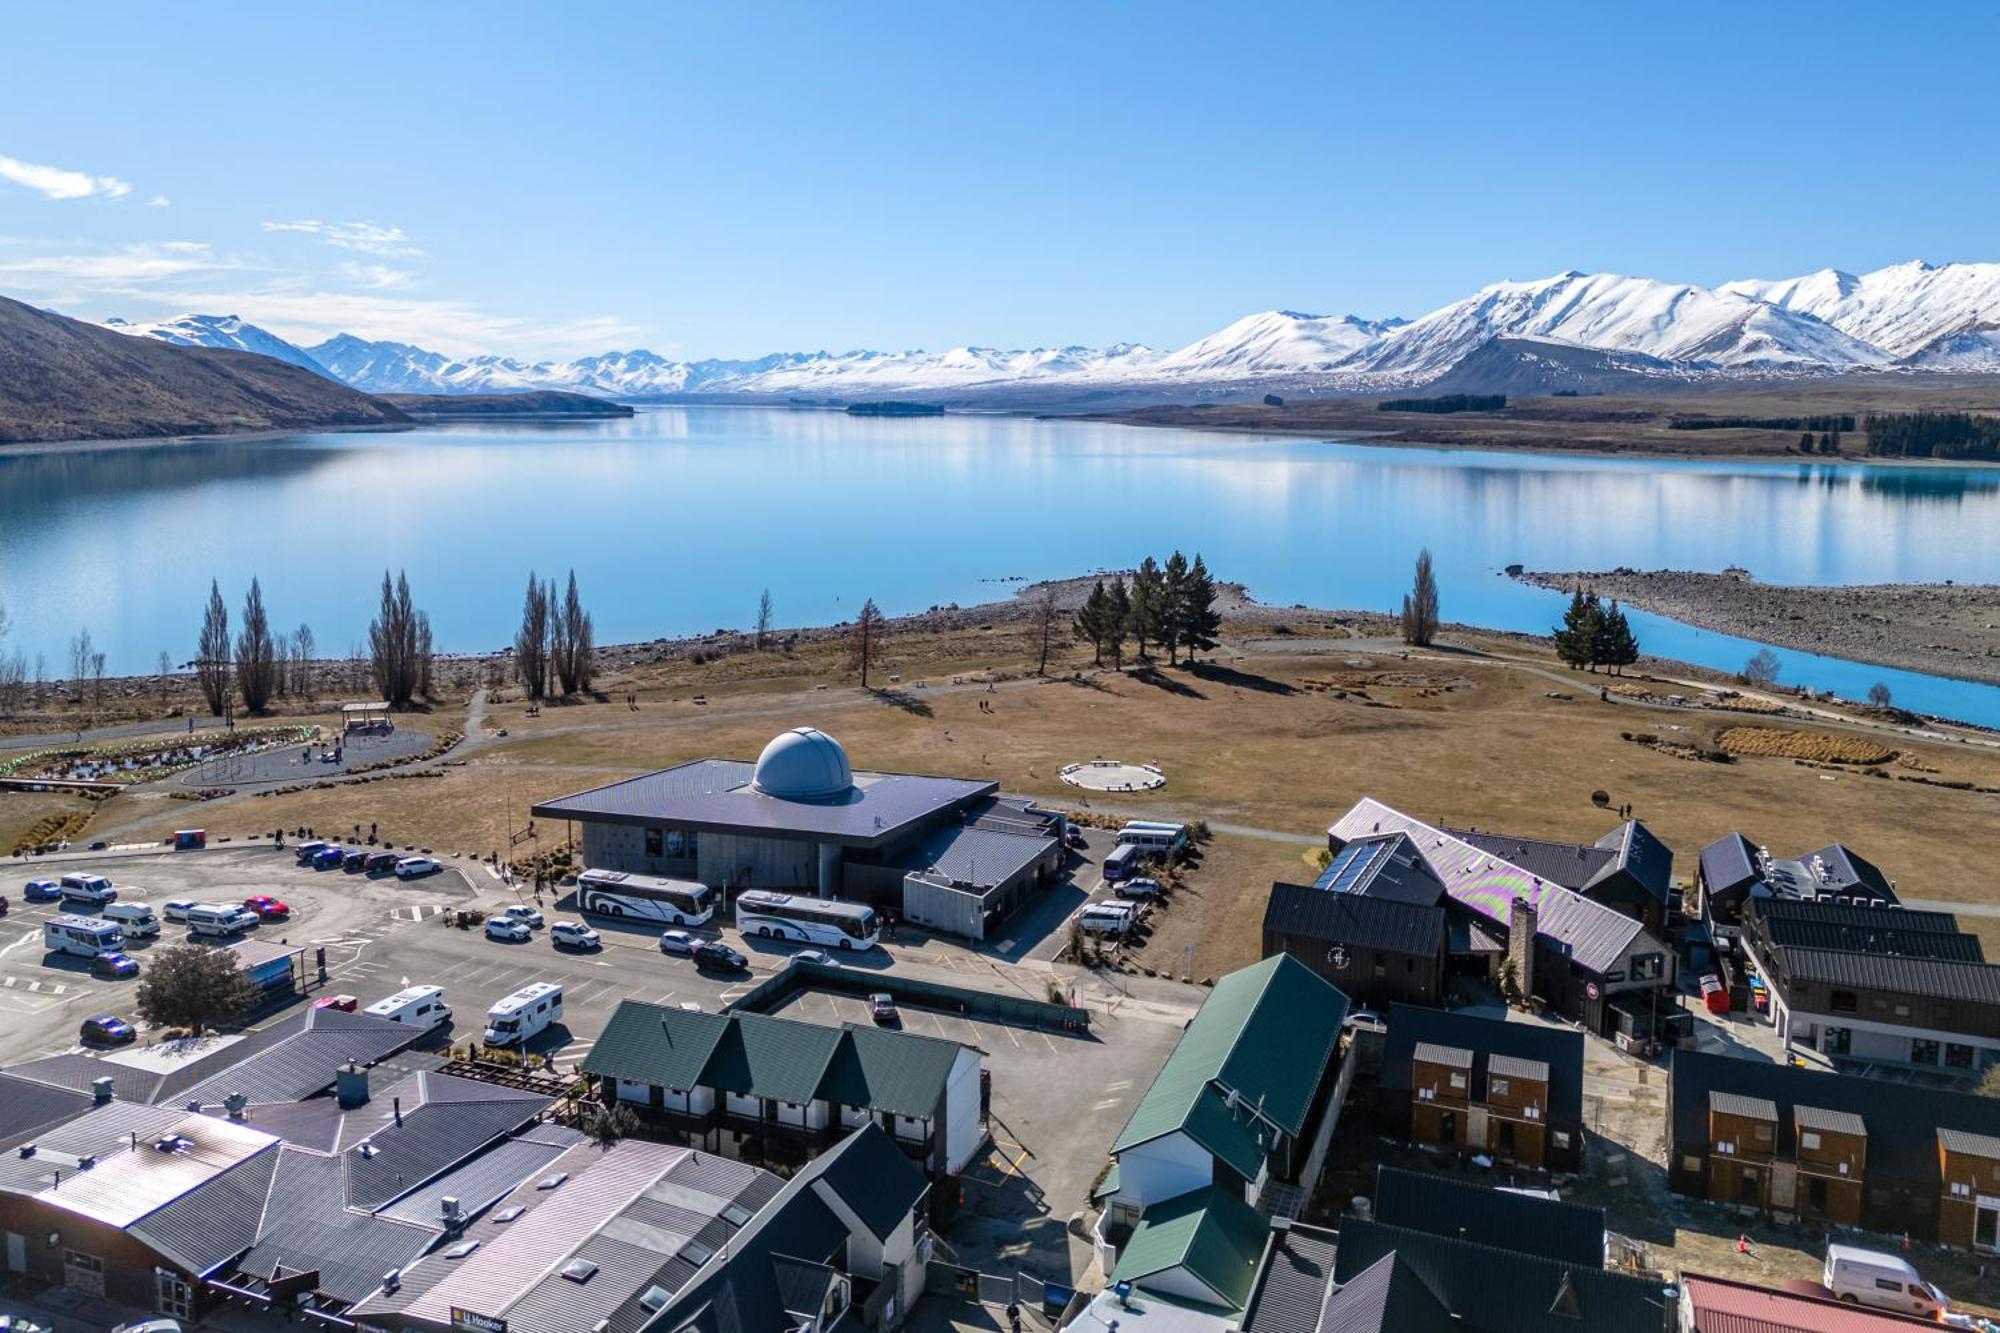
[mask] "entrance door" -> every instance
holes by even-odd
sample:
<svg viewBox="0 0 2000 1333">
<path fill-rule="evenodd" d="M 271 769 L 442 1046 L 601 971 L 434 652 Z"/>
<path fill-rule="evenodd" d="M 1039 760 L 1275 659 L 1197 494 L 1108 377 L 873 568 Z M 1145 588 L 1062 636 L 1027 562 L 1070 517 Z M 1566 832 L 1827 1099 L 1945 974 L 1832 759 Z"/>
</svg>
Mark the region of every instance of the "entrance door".
<svg viewBox="0 0 2000 1333">
<path fill-rule="evenodd" d="M 1439 1135 L 1441 1144 L 1456 1147 L 1458 1143 L 1458 1114 L 1456 1110 L 1446 1110 L 1441 1113 Z"/>
<path fill-rule="evenodd" d="M 1975 1223 L 1973 1243 L 1975 1249 L 1989 1253 L 2000 1251 L 2000 1199 L 1980 1195 L 1976 1202 Z"/>
<path fill-rule="evenodd" d="M 1829 1187 L 1826 1178 L 1812 1175 L 1808 1178 L 1807 1199 L 1807 1210 L 1812 1217 L 1825 1217 L 1828 1207 Z"/>
<path fill-rule="evenodd" d="M 1466 1142 L 1466 1147 L 1474 1151 L 1486 1151 L 1489 1146 L 1488 1109 L 1482 1106 L 1476 1106 L 1469 1109 Z"/>
<path fill-rule="evenodd" d="M 1763 1203 L 1760 1174 L 1757 1168 L 1747 1166 L 1740 1169 L 1738 1178 L 1737 1203 L 1759 1205 Z"/>
<path fill-rule="evenodd" d="M 159 1312 L 177 1320 L 192 1321 L 195 1316 L 193 1286 L 172 1271 L 156 1268 L 156 1306 Z"/>
<path fill-rule="evenodd" d="M 1515 1127 L 1511 1121 L 1502 1120 L 1497 1123 L 1497 1141 L 1495 1147 L 1497 1154 L 1504 1159 L 1511 1160 L 1516 1156 Z"/>
<path fill-rule="evenodd" d="M 17 1273 L 26 1272 L 26 1239 L 22 1234 L 11 1232 L 6 1232 L 6 1263 L 7 1271 Z"/>
</svg>

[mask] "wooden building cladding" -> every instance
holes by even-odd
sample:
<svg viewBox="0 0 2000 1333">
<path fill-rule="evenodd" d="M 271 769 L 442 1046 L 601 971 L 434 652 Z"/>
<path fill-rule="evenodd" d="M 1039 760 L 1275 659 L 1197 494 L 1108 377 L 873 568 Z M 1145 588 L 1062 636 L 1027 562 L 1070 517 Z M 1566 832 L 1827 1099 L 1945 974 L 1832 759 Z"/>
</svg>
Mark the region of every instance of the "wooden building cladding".
<svg viewBox="0 0 2000 1333">
<path fill-rule="evenodd" d="M 1484 1153 L 1539 1170 L 1546 1162 L 1550 1070 L 1545 1062 L 1494 1054 L 1484 1055 L 1483 1094 L 1475 1086 L 1475 1062 L 1482 1057 L 1471 1050 L 1419 1042 L 1412 1053 L 1411 1142 L 1468 1153 Z"/>
<path fill-rule="evenodd" d="M 1834 1223 L 1859 1224 L 1862 1215 L 1867 1153 L 1867 1131 L 1860 1116 L 1803 1105 L 1793 1107 L 1792 1155 L 1780 1155 L 1779 1108 L 1769 1099 L 1716 1091 L 1710 1093 L 1708 1114 L 1709 1138 L 1707 1197 L 1715 1202 L 1756 1208 L 1761 1211 Z"/>
<path fill-rule="evenodd" d="M 1941 1128 L 1936 1136 L 1941 1188 L 1938 1222 L 1938 1240 L 1987 1252 L 2000 1252 L 2000 1138 Z"/>
</svg>

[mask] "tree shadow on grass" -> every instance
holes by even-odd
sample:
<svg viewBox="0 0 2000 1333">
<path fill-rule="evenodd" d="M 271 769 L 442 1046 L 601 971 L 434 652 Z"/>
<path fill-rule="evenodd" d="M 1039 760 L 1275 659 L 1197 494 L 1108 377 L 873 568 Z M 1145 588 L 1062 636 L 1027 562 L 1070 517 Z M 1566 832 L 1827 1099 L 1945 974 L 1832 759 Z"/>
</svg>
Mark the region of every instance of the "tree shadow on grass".
<svg viewBox="0 0 2000 1333">
<path fill-rule="evenodd" d="M 928 702 L 907 691 L 899 689 L 878 689 L 871 692 L 876 701 L 921 718 L 930 718 L 934 716 L 934 710 Z"/>
<path fill-rule="evenodd" d="M 1207 698 L 1204 694 L 1183 681 L 1175 679 L 1152 665 L 1134 671 L 1131 678 L 1138 682 L 1155 687 L 1176 696 L 1196 698 Z"/>
<path fill-rule="evenodd" d="M 1198 678 L 1215 683 L 1279 695 L 1291 695 L 1299 693 L 1297 687 L 1282 681 L 1212 662 L 1203 662 L 1193 666 L 1190 672 Z"/>
</svg>

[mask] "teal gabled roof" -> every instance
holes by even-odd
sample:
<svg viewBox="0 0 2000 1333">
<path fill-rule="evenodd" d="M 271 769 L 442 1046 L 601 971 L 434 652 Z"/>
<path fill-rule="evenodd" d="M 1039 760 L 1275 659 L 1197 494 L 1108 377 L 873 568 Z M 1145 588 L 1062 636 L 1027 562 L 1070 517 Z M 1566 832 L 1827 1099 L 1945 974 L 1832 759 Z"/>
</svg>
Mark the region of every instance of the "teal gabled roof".
<svg viewBox="0 0 2000 1333">
<path fill-rule="evenodd" d="M 915 1033 L 851 1026 L 840 1028 L 753 1012 L 708 1014 L 626 999 L 619 1006 L 583 1064 L 585 1073 L 684 1091 L 700 1087 L 794 1103 L 817 1099 L 915 1118 L 936 1116 L 961 1044 Z"/>
<path fill-rule="evenodd" d="M 1143 1287 L 1147 1277 L 1181 1268 L 1214 1292 L 1219 1304 L 1240 1312 L 1251 1297 L 1270 1224 L 1238 1194 L 1213 1186 L 1149 1206 L 1121 1254 L 1112 1281 L 1131 1281 Z"/>
<path fill-rule="evenodd" d="M 1115 1154 L 1174 1132 L 1184 1132 L 1245 1176 L 1254 1176 L 1266 1148 L 1258 1139 L 1259 1117 L 1298 1137 L 1335 1048 L 1347 1007 L 1346 995 L 1288 955 L 1281 954 L 1220 978 L 1135 1110 L 1111 1151 Z M 1233 1091 L 1238 1105 L 1228 1104 Z"/>
</svg>

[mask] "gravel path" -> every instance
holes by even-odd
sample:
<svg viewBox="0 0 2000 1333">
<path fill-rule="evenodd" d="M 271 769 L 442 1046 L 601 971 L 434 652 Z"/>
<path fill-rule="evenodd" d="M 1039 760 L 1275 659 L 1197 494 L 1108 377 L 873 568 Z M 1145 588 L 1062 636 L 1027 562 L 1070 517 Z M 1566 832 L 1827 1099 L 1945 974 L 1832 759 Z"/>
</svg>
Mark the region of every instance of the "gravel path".
<svg viewBox="0 0 2000 1333">
<path fill-rule="evenodd" d="M 1943 676 L 2000 684 L 2000 586 L 1968 584 L 1891 584 L 1820 587 L 1765 584 L 1742 572 L 1712 573 L 1618 569 L 1598 572 L 1530 572 L 1519 576 L 1535 585 L 1565 591 L 1581 584 L 1601 596 L 1703 628 L 1799 650 Z"/>
</svg>

